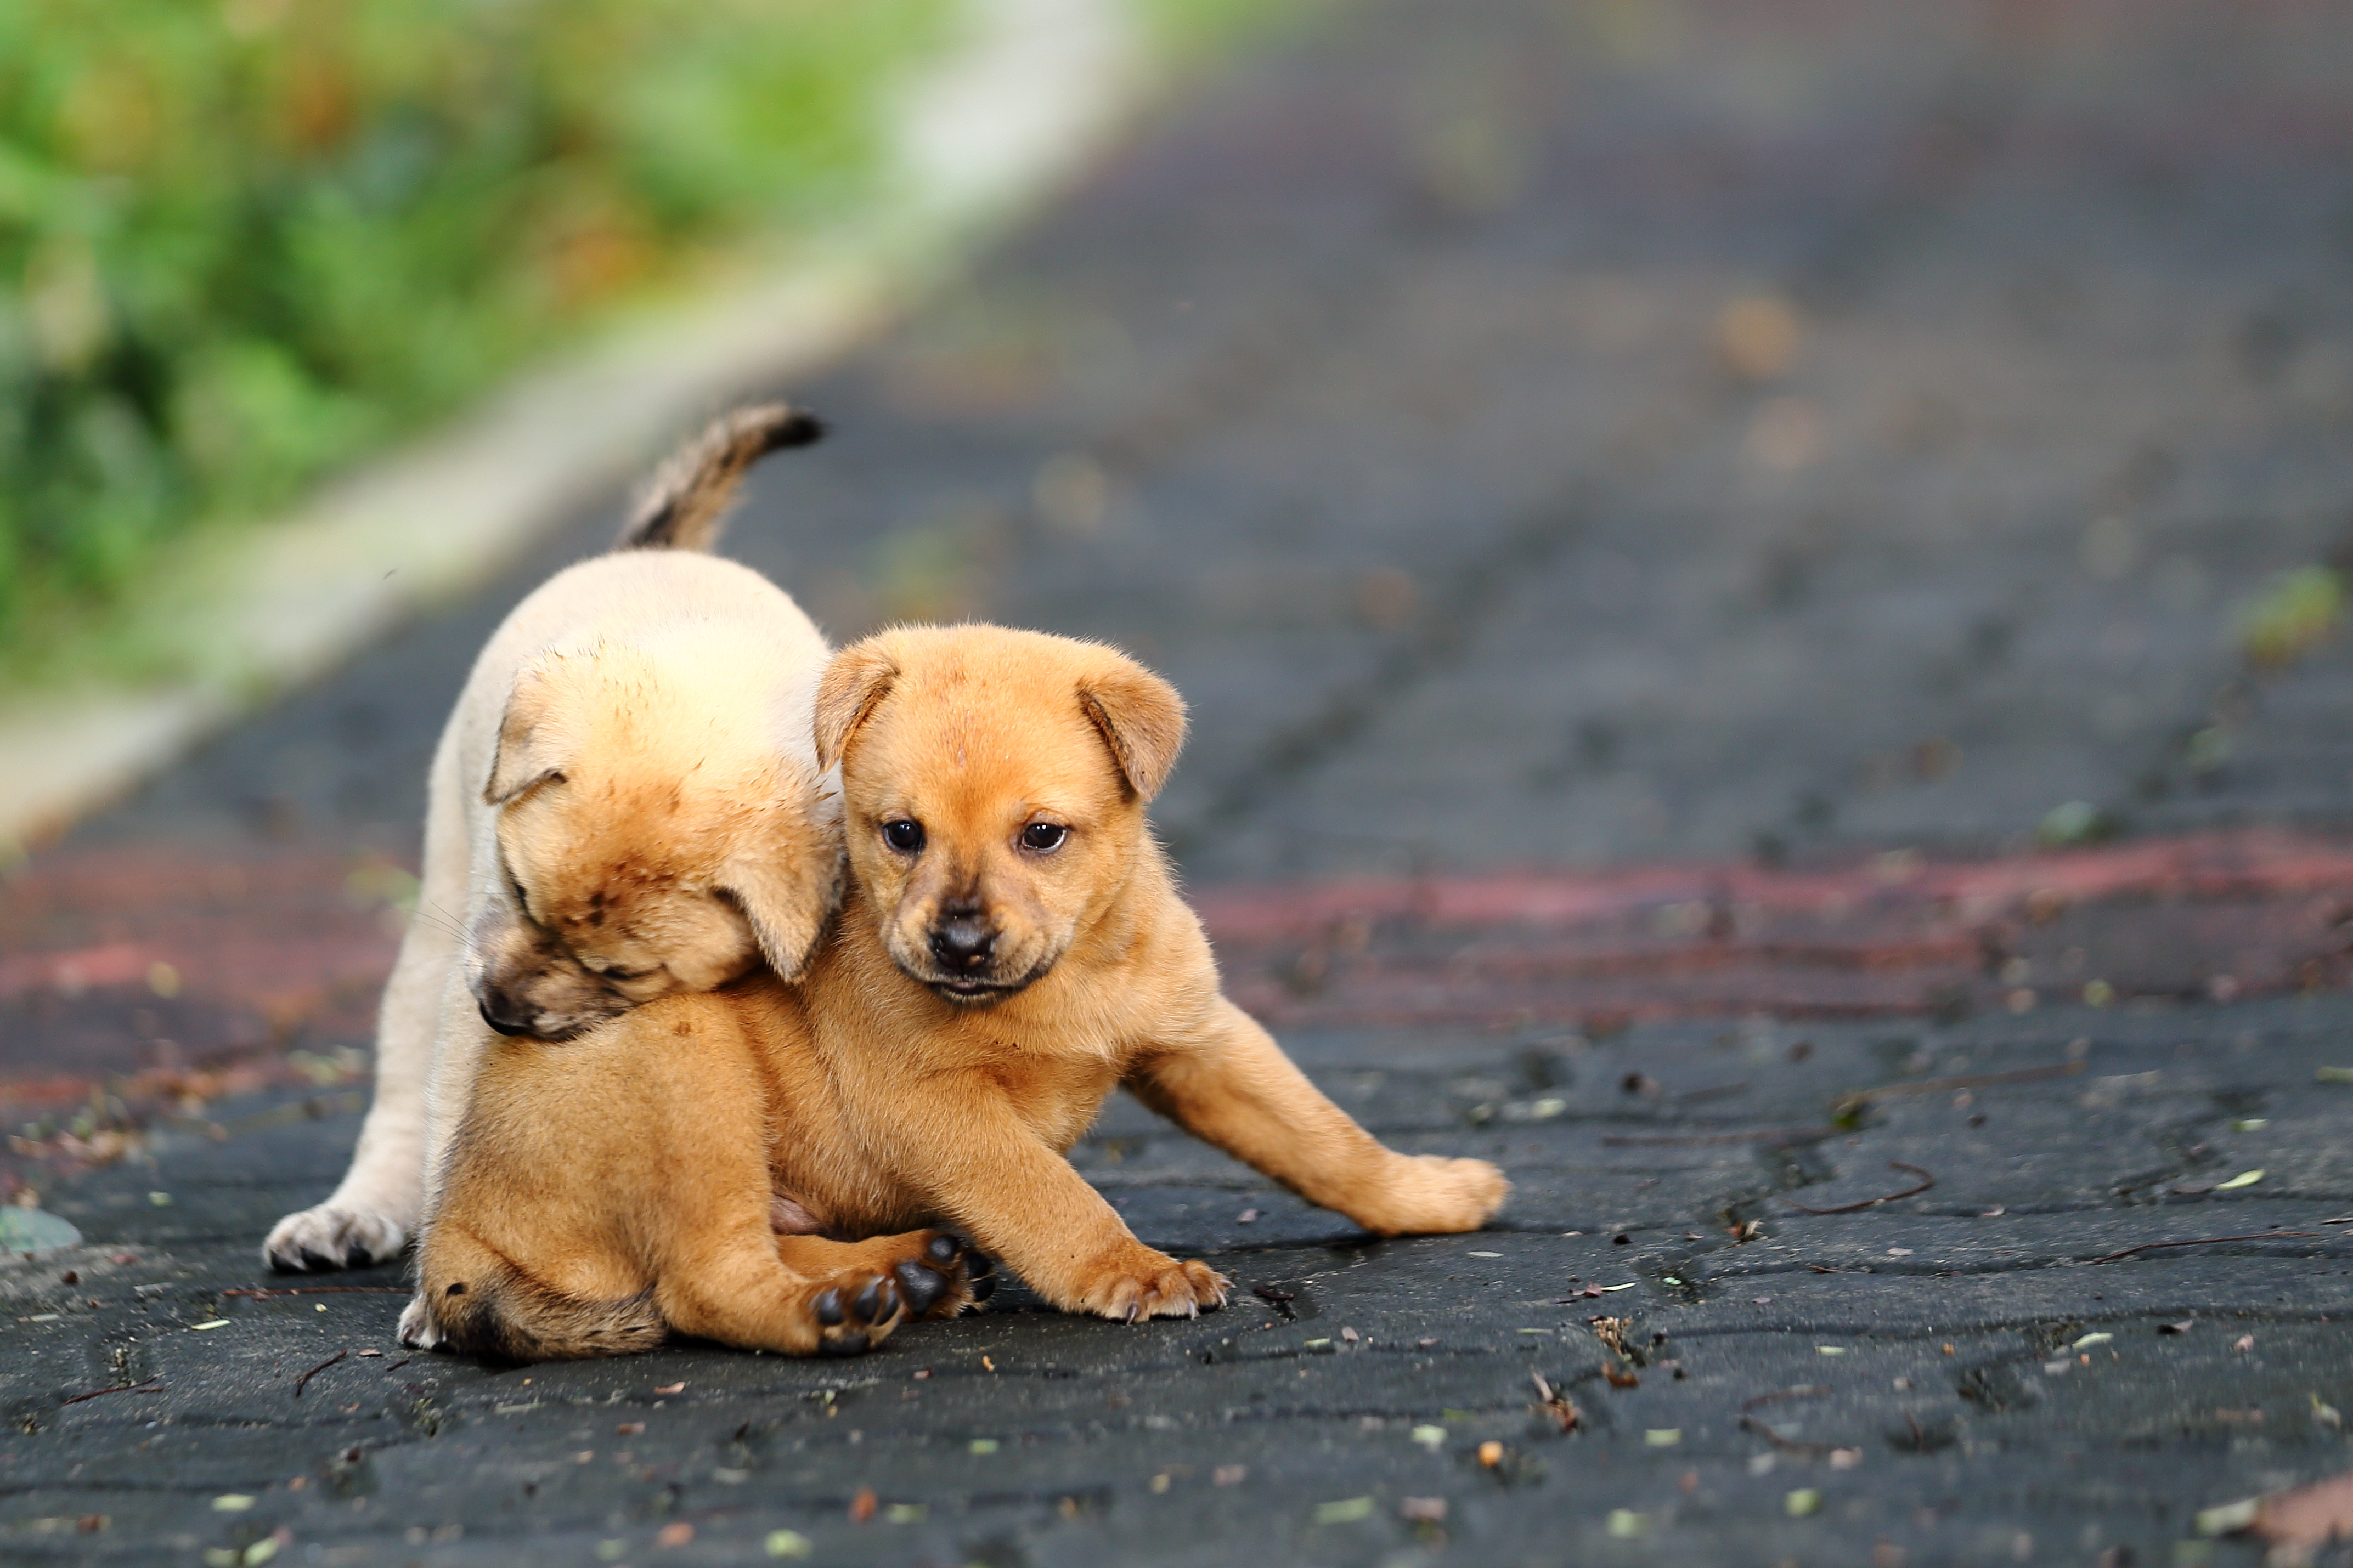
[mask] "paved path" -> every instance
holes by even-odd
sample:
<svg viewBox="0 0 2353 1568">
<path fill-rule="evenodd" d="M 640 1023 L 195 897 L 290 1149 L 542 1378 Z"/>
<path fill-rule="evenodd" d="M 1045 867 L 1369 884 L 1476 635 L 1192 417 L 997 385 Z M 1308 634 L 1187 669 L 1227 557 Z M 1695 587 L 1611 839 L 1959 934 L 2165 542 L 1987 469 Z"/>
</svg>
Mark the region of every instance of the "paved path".
<svg viewBox="0 0 2353 1568">
<path fill-rule="evenodd" d="M 894 616 L 976 614 L 1120 641 L 1172 675 L 1194 703 L 1197 736 L 1161 814 L 1241 994 L 1328 1089 L 1395 1144 L 1496 1157 L 1519 1184 L 1502 1227 L 1476 1237 L 1370 1242 L 1119 1103 L 1079 1157 L 1149 1240 L 1212 1256 L 1255 1293 L 1201 1322 L 1122 1329 L 1039 1312 L 1023 1295 L 846 1366 L 677 1349 L 633 1362 L 502 1373 L 397 1350 L 389 1271 L 274 1295 L 253 1254 L 266 1223 L 332 1183 L 354 1130 L 370 1003 L 388 960 L 432 737 L 477 643 L 526 584 L 611 528 L 589 516 L 522 574 L 253 722 L 20 870 L 0 903 L 0 1093 L 34 1130 L 6 1158 L 90 1246 L 0 1270 L 0 1559 L 384 1563 L 755 1562 L 806 1538 L 819 1563 L 1979 1562 L 2253 1563 L 2255 1546 L 2197 1537 L 2196 1510 L 2343 1472 L 2353 1378 L 2353 1004 L 2347 994 L 2353 649 L 2251 674 L 2236 619 L 2280 571 L 2332 558 L 2353 514 L 2353 121 L 2342 92 L 2353 21 L 2327 6 L 1366 4 L 1196 97 L 972 282 L 806 395 L 840 437 L 761 475 L 733 545 L 846 636 Z M 2036 831 L 2066 803 L 2106 841 L 2033 853 Z"/>
</svg>

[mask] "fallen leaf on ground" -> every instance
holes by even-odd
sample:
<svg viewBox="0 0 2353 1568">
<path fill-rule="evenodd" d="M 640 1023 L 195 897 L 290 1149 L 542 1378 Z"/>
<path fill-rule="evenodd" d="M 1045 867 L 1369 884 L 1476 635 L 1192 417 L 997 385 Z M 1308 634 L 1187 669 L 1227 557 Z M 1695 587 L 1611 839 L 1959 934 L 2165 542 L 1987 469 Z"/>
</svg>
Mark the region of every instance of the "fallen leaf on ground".
<svg viewBox="0 0 2353 1568">
<path fill-rule="evenodd" d="M 790 1530 L 776 1530 L 769 1532 L 765 1541 L 765 1554 L 772 1559 L 796 1559 L 807 1557 L 813 1552 L 813 1544 L 807 1537 Z"/>
<path fill-rule="evenodd" d="M 1421 1445 L 1434 1452 L 1443 1447 L 1448 1434 L 1442 1426 L 1432 1425 L 1419 1425 L 1413 1427 L 1409 1435 L 1412 1441 Z"/>
<path fill-rule="evenodd" d="M 2245 1352 L 2250 1351 L 2253 1348 L 2254 1340 L 2252 1334 L 2243 1335 L 2232 1344 L 2233 1351 Z"/>
<path fill-rule="evenodd" d="M 2252 1498 L 2200 1510 L 2194 1517 L 2193 1526 L 2200 1536 L 2216 1536 L 2246 1529 L 2253 1523 L 2262 1500 L 2258 1498 Z"/>
<path fill-rule="evenodd" d="M 690 1522 L 681 1521 L 666 1525 L 656 1534 L 655 1541 L 657 1546 L 663 1548 L 676 1548 L 691 1542 L 695 1535 L 695 1527 Z"/>
<path fill-rule="evenodd" d="M 2242 1173 L 2216 1184 L 2214 1190 L 2219 1192 L 2239 1190 L 2259 1183 L 2266 1173 L 2263 1168 L 2258 1168 Z"/>
<path fill-rule="evenodd" d="M 871 1487 L 861 1487 L 855 1495 L 849 1510 L 849 1516 L 853 1522 L 861 1524 L 871 1520 L 877 1510 L 878 1505 L 876 1496 Z"/>
<path fill-rule="evenodd" d="M 1481 1443 L 1477 1450 L 1478 1462 L 1484 1468 L 1493 1468 L 1502 1462 L 1504 1456 L 1504 1447 L 1500 1441 L 1491 1439 Z"/>
<path fill-rule="evenodd" d="M 1247 1467 L 1242 1465 L 1216 1466 L 1212 1473 L 1213 1485 L 1222 1487 L 1240 1484 L 1247 1477 Z"/>
<path fill-rule="evenodd" d="M 617 1424 L 615 1429 L 617 1435 L 627 1436 L 643 1435 L 647 1425 L 641 1421 L 636 1422 Z"/>
<path fill-rule="evenodd" d="M 1789 1517 L 1799 1518 L 1810 1515 L 1819 1510 L 1821 1499 L 1820 1491 L 1813 1489 L 1799 1489 L 1789 1491 L 1785 1498 L 1785 1511 Z"/>
<path fill-rule="evenodd" d="M 1402 1518 L 1410 1522 L 1435 1524 L 1442 1522 L 1447 1517 L 1449 1502 L 1443 1498 L 1417 1498 L 1409 1497 L 1401 1500 L 1400 1512 Z"/>
<path fill-rule="evenodd" d="M 681 1393 L 687 1384 L 681 1381 L 674 1384 L 655 1387 L 653 1393 L 659 1396 L 673 1395 Z"/>
<path fill-rule="evenodd" d="M 1366 1496 L 1345 1500 L 1318 1503 L 1314 1510 L 1314 1522 L 1319 1525 L 1356 1522 L 1369 1517 L 1373 1510 L 1373 1499 Z"/>
<path fill-rule="evenodd" d="M 1621 1509 L 1612 1510 L 1608 1519 L 1608 1532 L 1612 1538 L 1626 1540 L 1638 1539 L 1647 1534 L 1650 1525 L 1649 1516 L 1634 1511 Z"/>
<path fill-rule="evenodd" d="M 1616 1363 L 1605 1363 L 1603 1369 L 1605 1379 L 1612 1388 L 1631 1388 L 1640 1386 L 1640 1376 L 1630 1370 Z"/>
<path fill-rule="evenodd" d="M 2187 1334 L 2194 1325 L 2195 1320 L 2185 1320 L 2178 1321 L 2160 1324 L 2156 1331 L 2162 1335 L 2175 1335 Z"/>
</svg>

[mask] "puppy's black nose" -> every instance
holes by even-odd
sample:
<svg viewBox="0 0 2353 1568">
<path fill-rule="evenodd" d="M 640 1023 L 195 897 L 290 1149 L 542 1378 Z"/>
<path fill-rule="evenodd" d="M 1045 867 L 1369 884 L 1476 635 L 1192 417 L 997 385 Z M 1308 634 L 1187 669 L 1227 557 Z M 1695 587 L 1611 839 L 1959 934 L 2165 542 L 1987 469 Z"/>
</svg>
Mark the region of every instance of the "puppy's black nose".
<svg viewBox="0 0 2353 1568">
<path fill-rule="evenodd" d="M 949 973 L 967 973 L 987 965 L 993 950 L 995 934 L 978 915 L 956 914 L 943 921 L 931 931 L 930 947 L 935 961 Z"/>
<path fill-rule="evenodd" d="M 533 1019 L 532 1011 L 517 1003 L 501 992 L 492 990 L 478 1000 L 479 1009 L 485 1024 L 502 1036 L 515 1037 L 530 1034 Z"/>
</svg>

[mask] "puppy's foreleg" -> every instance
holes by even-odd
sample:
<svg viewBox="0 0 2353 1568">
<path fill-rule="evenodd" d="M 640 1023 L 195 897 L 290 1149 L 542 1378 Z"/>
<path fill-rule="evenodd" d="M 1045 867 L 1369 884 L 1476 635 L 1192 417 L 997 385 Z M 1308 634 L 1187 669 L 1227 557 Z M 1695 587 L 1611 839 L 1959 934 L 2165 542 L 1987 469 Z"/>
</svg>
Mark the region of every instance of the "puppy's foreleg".
<svg viewBox="0 0 2353 1568">
<path fill-rule="evenodd" d="M 1169 1040 L 1130 1072 L 1126 1086 L 1152 1108 L 1317 1205 L 1336 1211 L 1381 1234 L 1451 1233 L 1476 1229 L 1500 1207 L 1510 1188 L 1500 1171 L 1485 1161 L 1399 1154 L 1382 1145 L 1312 1085 L 1262 1027 L 1221 995 L 1199 1026 Z"/>
<path fill-rule="evenodd" d="M 458 942 L 438 922 L 422 917 L 412 921 L 380 1006 L 373 1098 L 350 1168 L 326 1202 L 280 1219 L 265 1240 L 264 1258 L 277 1269 L 287 1271 L 359 1267 L 396 1257 L 417 1225 L 422 1199 L 427 1133 L 427 1094 L 443 984 L 458 964 Z"/>
</svg>

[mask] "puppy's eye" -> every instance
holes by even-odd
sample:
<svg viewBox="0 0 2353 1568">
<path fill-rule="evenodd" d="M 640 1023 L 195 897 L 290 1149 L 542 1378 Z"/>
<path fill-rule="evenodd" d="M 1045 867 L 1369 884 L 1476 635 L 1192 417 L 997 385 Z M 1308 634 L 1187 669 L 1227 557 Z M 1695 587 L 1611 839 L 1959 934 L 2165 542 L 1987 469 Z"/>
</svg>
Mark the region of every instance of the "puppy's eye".
<svg viewBox="0 0 2353 1568">
<path fill-rule="evenodd" d="M 1067 837 L 1068 829 L 1064 826 L 1048 822 L 1033 822 L 1026 826 L 1021 833 L 1020 841 L 1025 848 L 1040 853 L 1050 852 L 1060 847 Z"/>
<path fill-rule="evenodd" d="M 925 834 L 921 825 L 910 819 L 901 818 L 884 823 L 881 827 L 881 834 L 887 845 L 895 850 L 910 854 L 919 851 L 924 845 Z"/>
</svg>

